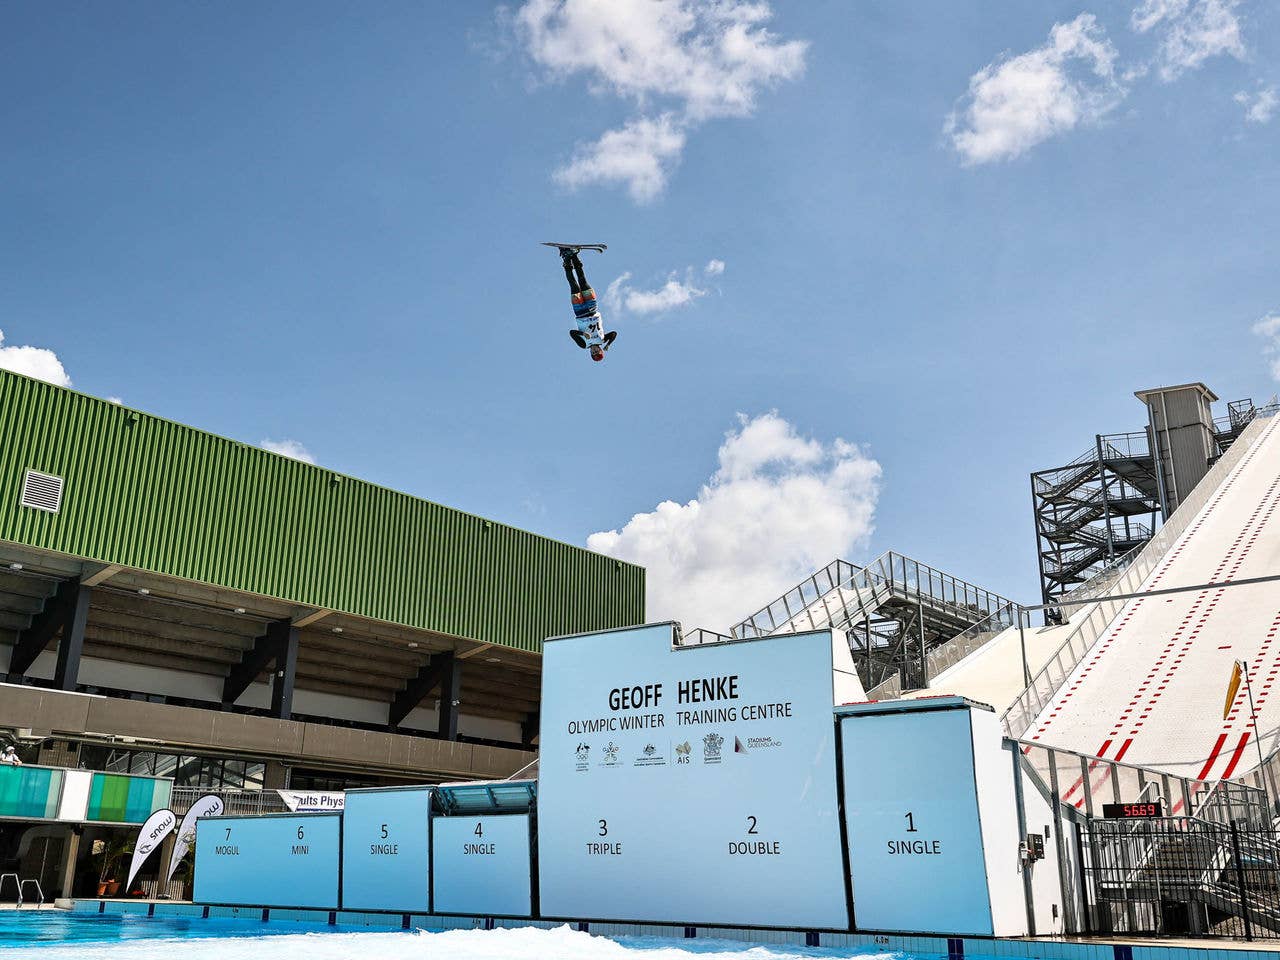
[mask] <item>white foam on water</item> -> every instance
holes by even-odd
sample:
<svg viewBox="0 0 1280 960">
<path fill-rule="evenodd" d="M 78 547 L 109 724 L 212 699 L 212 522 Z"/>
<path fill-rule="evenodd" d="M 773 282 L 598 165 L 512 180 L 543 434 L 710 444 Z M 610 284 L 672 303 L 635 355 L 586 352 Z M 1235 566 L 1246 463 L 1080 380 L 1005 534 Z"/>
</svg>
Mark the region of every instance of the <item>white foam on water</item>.
<svg viewBox="0 0 1280 960">
<path fill-rule="evenodd" d="M 565 926 L 549 930 L 533 928 L 431 932 L 304 933 L 246 937 L 135 939 L 106 943 L 83 943 L 5 950 L 5 960 L 236 960 L 439 960 L 805 960 L 855 956 L 866 951 L 755 945 L 721 940 L 685 941 L 635 937 L 614 940 L 583 933 Z M 903 954 L 879 953 L 876 960 L 902 960 Z"/>
</svg>

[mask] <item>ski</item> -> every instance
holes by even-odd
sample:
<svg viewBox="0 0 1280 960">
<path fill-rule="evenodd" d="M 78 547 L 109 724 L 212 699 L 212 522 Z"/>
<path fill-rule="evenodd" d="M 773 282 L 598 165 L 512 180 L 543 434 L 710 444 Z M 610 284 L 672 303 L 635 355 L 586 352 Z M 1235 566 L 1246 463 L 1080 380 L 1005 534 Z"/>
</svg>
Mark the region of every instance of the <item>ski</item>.
<svg viewBox="0 0 1280 960">
<path fill-rule="evenodd" d="M 592 244 L 594 243 L 582 244 L 561 243 L 553 242 L 541 242 L 541 244 L 562 250 L 571 250 L 575 252 L 582 250 L 590 250 L 601 253 L 607 251 L 607 244 Z"/>
</svg>

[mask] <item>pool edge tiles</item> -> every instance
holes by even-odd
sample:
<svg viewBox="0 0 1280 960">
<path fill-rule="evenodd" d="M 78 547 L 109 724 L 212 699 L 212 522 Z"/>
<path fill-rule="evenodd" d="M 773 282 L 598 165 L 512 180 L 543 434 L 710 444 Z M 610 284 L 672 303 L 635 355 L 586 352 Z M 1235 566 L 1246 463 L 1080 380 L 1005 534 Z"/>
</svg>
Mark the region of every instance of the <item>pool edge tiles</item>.
<svg viewBox="0 0 1280 960">
<path fill-rule="evenodd" d="M 365 927 L 371 932 L 402 930 L 407 915 L 409 930 L 444 931 L 569 927 L 594 935 L 606 937 L 650 937 L 672 939 L 715 939 L 770 946 L 800 946 L 845 949 L 862 954 L 893 953 L 945 957 L 949 960 L 1173 960 L 1280 960 L 1280 942 L 1223 942 L 1167 941 L 1132 939 L 1098 940 L 963 937 L 855 932 L 807 932 L 802 930 L 728 927 L 683 927 L 665 924 L 533 920 L 433 914 L 270 908 L 247 906 L 204 906 L 187 903 L 87 899 L 77 899 L 69 912 L 199 919 L 207 909 L 208 919 L 237 919 L 253 922 L 266 922 L 329 924 L 331 917 L 340 928 Z"/>
</svg>

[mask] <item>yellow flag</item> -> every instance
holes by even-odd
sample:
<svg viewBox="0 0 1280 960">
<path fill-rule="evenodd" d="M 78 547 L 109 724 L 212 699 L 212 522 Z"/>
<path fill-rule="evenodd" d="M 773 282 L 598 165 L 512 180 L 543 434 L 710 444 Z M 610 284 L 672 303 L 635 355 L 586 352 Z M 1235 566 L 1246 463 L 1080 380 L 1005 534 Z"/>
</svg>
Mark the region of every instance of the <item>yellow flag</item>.
<svg viewBox="0 0 1280 960">
<path fill-rule="evenodd" d="M 1234 662 L 1232 671 L 1228 686 L 1226 700 L 1224 706 L 1223 719 L 1226 720 L 1239 689 L 1242 678 L 1242 662 L 1238 660 Z"/>
</svg>

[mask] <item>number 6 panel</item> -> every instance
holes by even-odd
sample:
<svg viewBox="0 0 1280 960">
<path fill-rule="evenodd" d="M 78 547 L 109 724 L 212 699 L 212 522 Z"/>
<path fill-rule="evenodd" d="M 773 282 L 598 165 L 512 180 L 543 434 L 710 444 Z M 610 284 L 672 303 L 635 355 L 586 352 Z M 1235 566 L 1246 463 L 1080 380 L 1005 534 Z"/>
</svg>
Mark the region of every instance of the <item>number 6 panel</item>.
<svg viewBox="0 0 1280 960">
<path fill-rule="evenodd" d="M 333 813 L 204 818 L 196 822 L 195 902 L 213 904 L 335 909 L 339 902 L 338 882 L 340 815 Z"/>
</svg>

